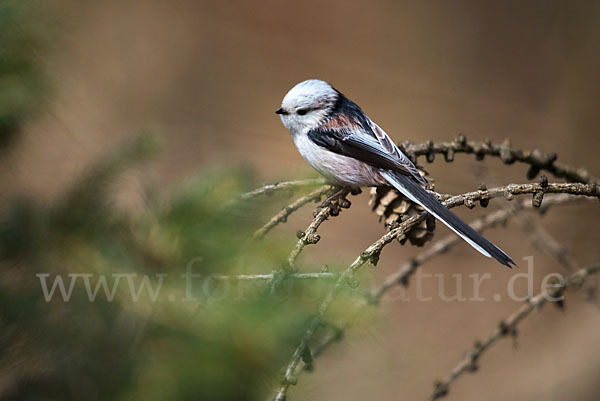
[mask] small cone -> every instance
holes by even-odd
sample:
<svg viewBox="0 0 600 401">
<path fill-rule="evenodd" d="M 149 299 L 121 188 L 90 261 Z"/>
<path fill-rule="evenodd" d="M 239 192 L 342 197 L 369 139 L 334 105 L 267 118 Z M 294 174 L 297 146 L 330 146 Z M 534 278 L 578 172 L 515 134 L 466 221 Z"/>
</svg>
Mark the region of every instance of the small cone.
<svg viewBox="0 0 600 401">
<path fill-rule="evenodd" d="M 396 227 L 403 221 L 415 215 L 422 213 L 424 210 L 421 206 L 414 203 L 396 190 L 390 187 L 380 187 L 371 189 L 369 204 L 377 215 L 380 221 L 384 221 L 386 228 L 390 230 Z M 403 244 L 408 240 L 411 244 L 420 247 L 433 238 L 435 226 L 435 218 L 427 213 L 426 219 L 413 228 L 398 241 Z"/>
</svg>

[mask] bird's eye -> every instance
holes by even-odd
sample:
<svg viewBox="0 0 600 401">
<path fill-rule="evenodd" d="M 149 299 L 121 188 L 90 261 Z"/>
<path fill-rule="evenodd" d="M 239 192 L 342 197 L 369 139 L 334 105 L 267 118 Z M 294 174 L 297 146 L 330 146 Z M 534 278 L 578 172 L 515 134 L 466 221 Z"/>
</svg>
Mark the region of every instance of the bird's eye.
<svg viewBox="0 0 600 401">
<path fill-rule="evenodd" d="M 295 112 L 299 115 L 304 115 L 306 114 L 308 110 L 306 109 L 299 109 Z"/>
</svg>

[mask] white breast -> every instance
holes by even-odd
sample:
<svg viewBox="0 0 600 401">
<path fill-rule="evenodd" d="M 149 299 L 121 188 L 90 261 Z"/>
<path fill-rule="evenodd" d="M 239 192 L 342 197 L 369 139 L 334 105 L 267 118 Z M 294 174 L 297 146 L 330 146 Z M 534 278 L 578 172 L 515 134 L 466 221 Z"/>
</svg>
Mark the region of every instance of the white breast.
<svg viewBox="0 0 600 401">
<path fill-rule="evenodd" d="M 314 168 L 328 179 L 337 184 L 354 187 L 371 186 L 379 185 L 384 182 L 377 169 L 361 161 L 334 153 L 316 144 L 309 139 L 307 135 L 303 133 L 293 135 L 294 142 L 299 152 L 306 161 Z"/>
</svg>

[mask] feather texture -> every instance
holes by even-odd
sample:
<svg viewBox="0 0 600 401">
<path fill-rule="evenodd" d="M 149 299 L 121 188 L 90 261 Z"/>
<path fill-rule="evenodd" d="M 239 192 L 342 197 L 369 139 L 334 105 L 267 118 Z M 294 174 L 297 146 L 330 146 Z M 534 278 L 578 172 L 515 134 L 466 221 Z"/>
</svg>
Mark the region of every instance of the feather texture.
<svg viewBox="0 0 600 401">
<path fill-rule="evenodd" d="M 326 82 L 318 80 L 308 80 L 297 85 L 289 91 L 283 99 L 281 108 L 277 110 L 284 125 L 288 128 L 301 155 L 318 171 L 333 182 L 345 186 L 355 187 L 368 186 L 392 186 L 402 193 L 412 201 L 420 205 L 485 256 L 494 258 L 503 264 L 510 267 L 514 263 L 509 256 L 478 233 L 440 203 L 420 185 L 426 185 L 426 180 L 408 157 L 398 148 L 387 134 L 363 112 L 361 108 Z"/>
<path fill-rule="evenodd" d="M 414 202 L 419 204 L 462 238 L 474 248 L 485 256 L 492 257 L 502 264 L 512 268 L 511 263 L 515 264 L 513 260 L 503 251 L 493 244 L 444 206 L 428 192 L 408 177 L 389 171 L 382 171 L 381 173 L 384 178 L 399 191 Z"/>
</svg>

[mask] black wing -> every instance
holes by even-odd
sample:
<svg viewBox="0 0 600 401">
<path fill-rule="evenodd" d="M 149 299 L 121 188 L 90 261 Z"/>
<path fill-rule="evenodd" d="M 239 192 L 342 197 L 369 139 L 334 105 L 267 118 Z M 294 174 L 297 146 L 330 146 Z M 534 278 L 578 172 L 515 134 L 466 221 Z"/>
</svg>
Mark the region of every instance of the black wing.
<svg viewBox="0 0 600 401">
<path fill-rule="evenodd" d="M 308 136 L 314 143 L 327 149 L 332 152 L 357 159 L 375 167 L 396 172 L 410 176 L 423 185 L 427 183 L 414 165 L 396 146 L 385 132 L 363 114 L 361 119 L 339 113 L 337 117 L 333 117 L 328 120 L 319 128 L 309 131 Z"/>
</svg>

